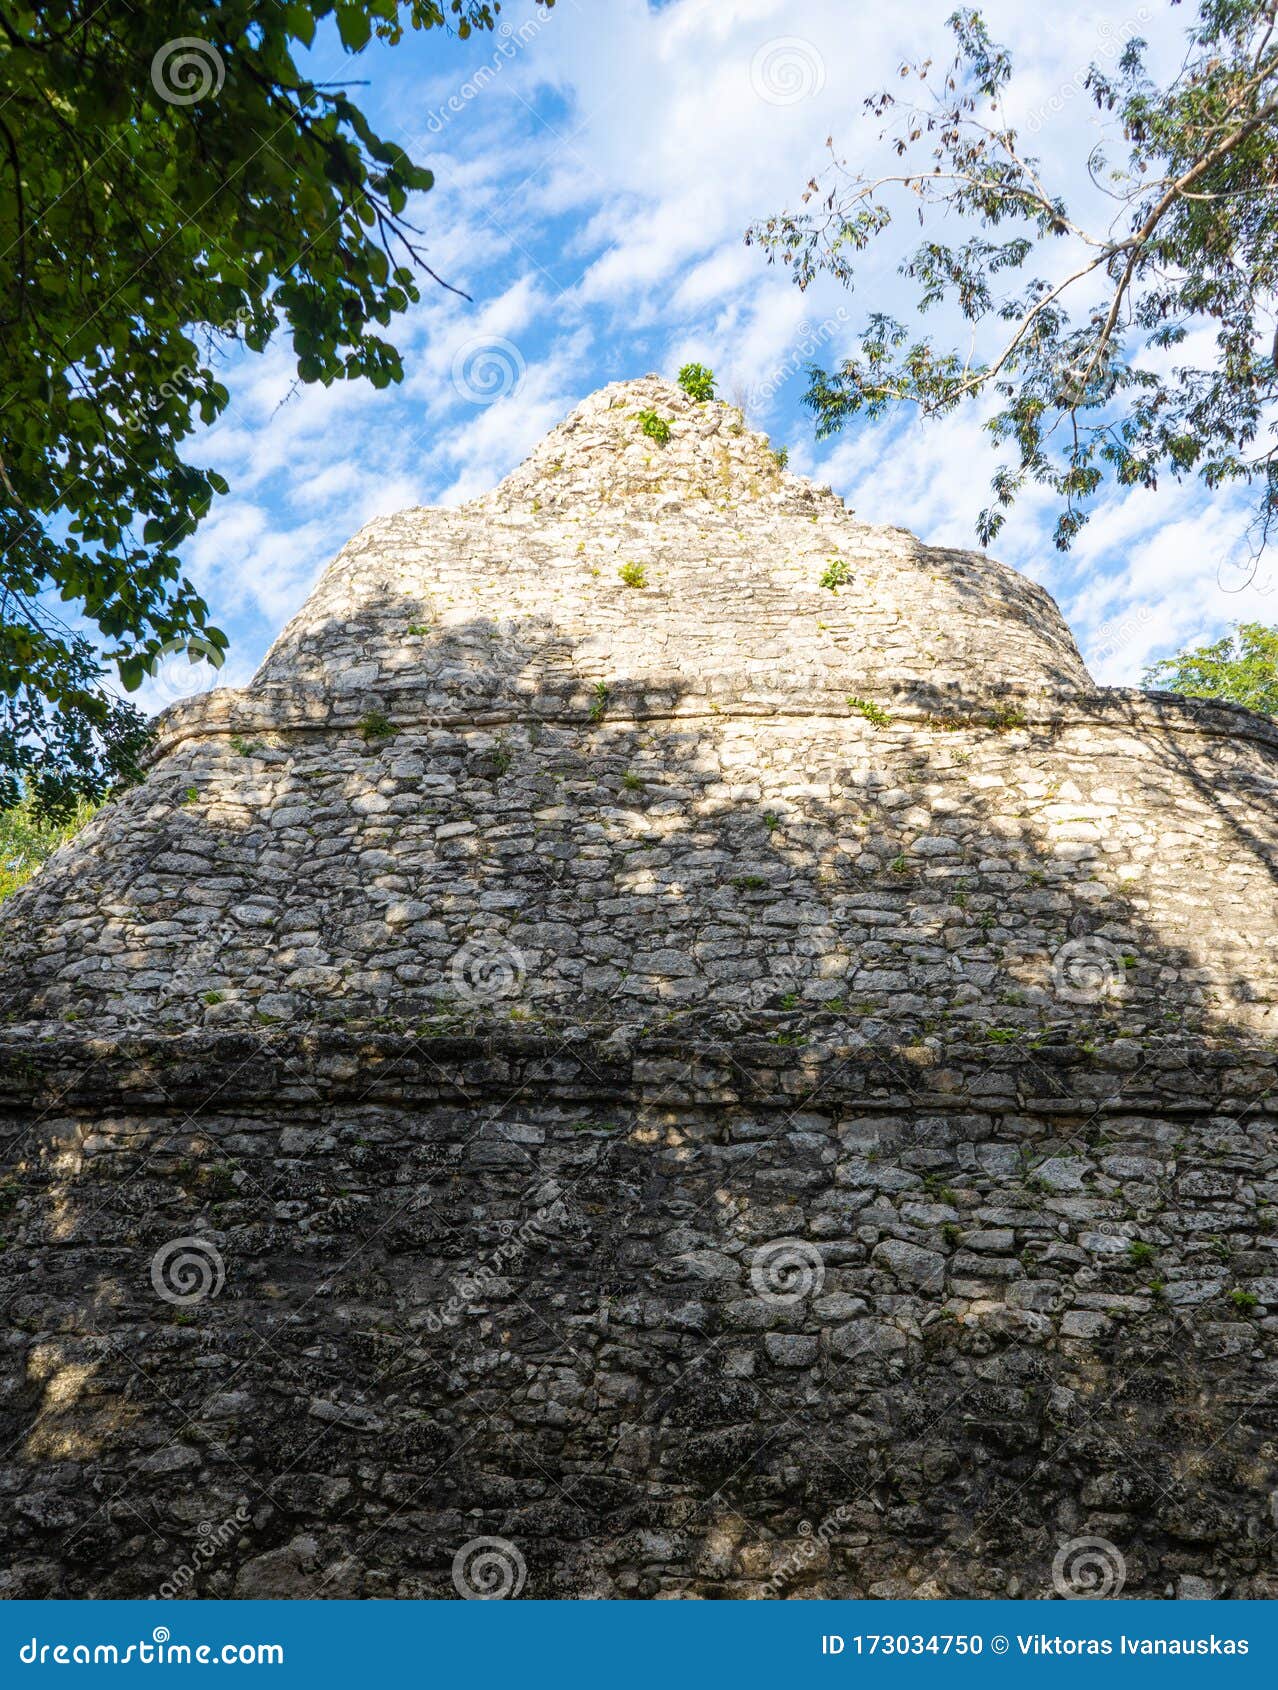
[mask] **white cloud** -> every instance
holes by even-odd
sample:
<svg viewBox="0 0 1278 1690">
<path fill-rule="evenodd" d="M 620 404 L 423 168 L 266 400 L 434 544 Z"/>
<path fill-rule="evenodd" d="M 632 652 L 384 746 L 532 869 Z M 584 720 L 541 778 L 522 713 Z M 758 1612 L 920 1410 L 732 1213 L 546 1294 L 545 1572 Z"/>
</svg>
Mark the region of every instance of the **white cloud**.
<svg viewBox="0 0 1278 1690">
<path fill-rule="evenodd" d="M 328 557 L 370 516 L 420 501 L 455 503 L 490 488 L 585 394 L 605 381 L 696 358 L 713 364 L 723 390 L 753 394 L 752 419 L 791 447 L 791 463 L 833 483 L 865 519 L 907 526 L 933 540 L 969 547 L 996 459 L 976 408 L 925 428 L 905 418 L 819 445 L 797 400 L 808 358 L 834 362 L 871 306 L 894 307 L 901 243 L 869 254 L 855 295 L 824 279 L 804 295 L 741 238 L 749 222 L 795 204 L 810 175 L 827 167 L 826 135 L 855 166 L 876 142 L 860 102 L 895 77 L 902 57 L 946 56 L 948 0 L 893 10 L 830 0 L 681 0 L 577 6 L 562 0 L 527 43 L 480 84 L 476 68 L 495 63 L 492 39 L 441 46 L 437 35 L 368 54 L 368 101 L 385 132 L 414 137 L 438 180 L 409 210 L 434 269 L 476 295 L 472 306 L 423 280 L 423 300 L 386 333 L 403 351 L 406 380 L 379 393 L 364 382 L 293 391 L 294 359 L 283 335 L 264 357 L 235 359 L 229 373 L 234 408 L 200 442 L 199 457 L 225 472 L 234 487 L 187 550 L 191 569 L 244 653 L 258 657 Z M 1110 679 L 1133 679 L 1148 655 L 1239 614 L 1267 614 L 1266 575 L 1235 595 L 1220 590 L 1216 570 L 1242 532 L 1242 503 L 1175 486 L 1108 500 L 1067 559 L 1051 547 L 1052 500 L 1031 488 L 1011 514 L 996 551 L 1049 586 Z M 984 9 L 992 33 L 1014 49 L 1021 117 L 1033 120 L 1037 150 L 1080 192 L 1092 122 L 1080 81 L 1091 58 L 1114 62 L 1114 42 L 1134 29 L 1156 36 L 1137 4 L 1057 9 L 1049 31 L 1024 0 L 995 0 Z M 453 374 L 460 350 L 503 341 L 514 393 L 483 404 Z M 502 18 L 518 27 L 533 9 L 512 3 Z M 842 312 L 847 317 L 813 343 L 810 331 Z M 1174 17 L 1154 50 L 1178 32 Z"/>
</svg>

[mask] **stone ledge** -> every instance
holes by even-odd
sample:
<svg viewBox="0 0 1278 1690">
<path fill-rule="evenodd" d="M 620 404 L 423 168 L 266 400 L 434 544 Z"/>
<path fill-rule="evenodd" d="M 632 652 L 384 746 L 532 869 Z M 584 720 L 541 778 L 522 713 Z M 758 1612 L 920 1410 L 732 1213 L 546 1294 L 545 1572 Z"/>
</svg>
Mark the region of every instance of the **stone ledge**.
<svg viewBox="0 0 1278 1690">
<path fill-rule="evenodd" d="M 175 703 L 159 715 L 147 762 L 154 765 L 187 740 L 260 734 L 354 732 L 370 709 L 383 712 L 394 728 L 460 731 L 532 721 L 586 727 L 599 725 L 597 694 L 584 682 L 574 686 L 514 687 L 515 698 L 485 700 L 463 710 L 441 709 L 417 685 L 379 685 L 349 696 L 299 687 L 222 689 Z M 1278 751 L 1278 721 L 1235 704 L 1130 688 L 1032 690 L 1011 685 L 973 689 L 904 683 L 880 688 L 873 700 L 904 725 L 959 730 L 1055 729 L 1091 725 L 1249 741 Z M 855 722 L 862 718 L 848 708 L 846 687 L 810 688 L 802 700 L 783 688 L 725 686 L 694 693 L 680 686 L 617 681 L 608 683 L 607 723 L 786 718 Z"/>
<path fill-rule="evenodd" d="M 540 1097 L 572 1102 L 629 1095 L 642 1105 L 741 1103 L 795 1110 L 809 1098 L 819 1109 L 1028 1111 L 1046 1115 L 1155 1109 L 1177 1120 L 1239 1107 L 1253 1111 L 1278 1084 L 1278 1050 L 1200 1038 L 1116 1039 L 1093 1046 L 1074 1039 L 1012 1048 L 965 1040 L 941 1049 L 926 1044 L 798 1048 L 775 1044 L 759 1030 L 728 1039 L 683 1040 L 656 1036 L 610 1046 L 588 1030 L 562 1039 L 499 1029 L 425 1035 L 323 1028 L 266 1038 L 238 1031 L 71 1039 L 36 1036 L 12 1028 L 0 1035 L 0 1110 L 101 1107 L 125 1102 L 134 1111 L 165 1110 L 217 1093 L 219 1107 L 264 1100 L 284 1109 L 323 1099 L 399 1103 L 471 1098 L 536 1083 Z"/>
</svg>

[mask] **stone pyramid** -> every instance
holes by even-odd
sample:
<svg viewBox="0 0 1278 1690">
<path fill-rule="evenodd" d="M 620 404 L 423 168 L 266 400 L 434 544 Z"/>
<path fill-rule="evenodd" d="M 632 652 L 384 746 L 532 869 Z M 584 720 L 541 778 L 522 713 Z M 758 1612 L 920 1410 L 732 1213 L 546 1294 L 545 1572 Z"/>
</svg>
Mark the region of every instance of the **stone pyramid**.
<svg viewBox="0 0 1278 1690">
<path fill-rule="evenodd" d="M 147 781 L 109 806 L 0 912 L 0 1198 L 6 1595 L 471 1595 L 488 1580 L 511 1595 L 1042 1595 L 1095 1573 L 1135 1594 L 1275 1595 L 1271 1408 L 1278 1301 L 1273 1113 L 1278 735 L 1271 720 L 1229 707 L 1094 685 L 1051 598 L 1010 568 L 859 521 L 832 493 L 793 475 L 736 411 L 651 377 L 594 393 L 496 490 L 455 510 L 413 510 L 370 524 L 339 554 L 247 688 L 209 692 L 164 712 Z"/>
</svg>

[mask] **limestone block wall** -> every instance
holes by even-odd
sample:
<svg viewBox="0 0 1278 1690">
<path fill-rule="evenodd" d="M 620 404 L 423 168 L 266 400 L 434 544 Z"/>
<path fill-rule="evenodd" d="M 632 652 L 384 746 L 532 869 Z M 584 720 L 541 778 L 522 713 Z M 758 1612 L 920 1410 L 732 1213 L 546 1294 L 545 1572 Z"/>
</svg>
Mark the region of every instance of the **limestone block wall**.
<svg viewBox="0 0 1278 1690">
<path fill-rule="evenodd" d="M 456 511 L 410 511 L 371 526 L 340 554 L 247 689 L 215 691 L 165 712 L 146 782 L 112 802 L 0 914 L 0 1595 L 463 1595 L 469 1556 L 496 1550 L 512 1589 L 538 1596 L 1041 1596 L 1102 1545 L 1102 1580 L 1133 1595 L 1274 1597 L 1277 1260 L 1274 1147 L 1278 728 L 1245 710 L 1094 686 L 1050 597 L 1000 564 L 859 523 L 832 494 L 793 477 L 735 413 L 650 379 L 594 394 L 500 488 Z M 670 423 L 665 445 L 641 430 L 645 410 Z"/>
<path fill-rule="evenodd" d="M 1275 1596 L 1274 1356 L 1278 1303 L 1273 1057 L 1120 1040 L 1093 1050 L 904 1047 L 821 1057 L 756 1036 L 698 1049 L 658 1035 L 611 1054 L 588 1042 L 288 1038 L 65 1047 L 37 1080 L 8 1062 L 0 1079 L 0 1121 L 10 1164 L 0 1282 L 8 1363 L 0 1416 L 4 1595 L 451 1596 L 458 1550 L 494 1536 L 523 1564 L 530 1597 L 1051 1595 L 1062 1548 L 1101 1538 L 1105 1576 L 1130 1595 Z"/>
<path fill-rule="evenodd" d="M 942 718 L 908 704 L 872 721 L 843 704 L 840 715 L 688 711 L 646 718 L 621 698 L 548 707 L 497 723 L 416 724 L 368 741 L 354 716 L 321 728 L 181 739 L 141 787 L 111 806 L 11 903 L 0 975 L 0 1001 L 11 1022 L 178 1029 L 395 1017 L 405 1026 L 491 1011 L 517 1023 L 625 1025 L 662 1017 L 767 1009 L 786 1014 L 797 1038 L 835 1026 L 844 1039 L 903 1024 L 930 1036 L 954 1022 L 1018 1031 L 1100 1018 L 1147 1032 L 1200 1023 L 1270 1032 L 1276 967 L 1273 731 L 1241 712 L 1102 695 L 1102 704 L 1001 704 Z"/>
<path fill-rule="evenodd" d="M 567 682 L 649 682 L 719 694 L 877 689 L 913 679 L 936 685 L 1091 685 L 1076 648 L 1049 595 L 1019 573 L 978 554 L 924 545 L 903 529 L 877 528 L 857 520 L 832 493 L 778 467 L 774 453 L 726 404 L 695 405 L 673 384 L 653 379 L 607 386 L 585 402 L 497 490 L 455 510 L 410 510 L 370 524 L 340 553 L 265 660 L 251 690 L 306 687 L 332 692 L 408 692 L 441 709 L 490 706 Z M 663 446 L 643 434 L 636 418 L 643 409 L 670 419 L 671 439 Z"/>
</svg>

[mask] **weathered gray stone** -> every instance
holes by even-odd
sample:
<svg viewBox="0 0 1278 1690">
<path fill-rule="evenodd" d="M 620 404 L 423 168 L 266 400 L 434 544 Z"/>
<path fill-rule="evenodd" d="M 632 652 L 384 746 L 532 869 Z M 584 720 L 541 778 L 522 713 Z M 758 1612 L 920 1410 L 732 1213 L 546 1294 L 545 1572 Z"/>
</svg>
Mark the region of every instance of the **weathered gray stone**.
<svg viewBox="0 0 1278 1690">
<path fill-rule="evenodd" d="M 1048 595 L 994 561 L 871 527 L 782 467 L 735 413 L 649 379 L 594 394 L 501 487 L 463 507 L 379 518 L 345 547 L 246 689 L 221 689 L 165 712 L 147 782 L 110 804 L 0 911 L 0 1274 L 5 1596 L 153 1597 L 186 1566 L 185 1595 L 452 1596 L 454 1556 L 478 1538 L 513 1542 L 533 1596 L 1039 1595 L 1066 1540 L 1097 1534 L 1129 1547 L 1127 1593 L 1273 1598 L 1276 1147 L 1274 808 L 1278 729 L 1236 707 L 1094 686 Z M 641 434 L 636 410 L 669 417 L 668 446 Z"/>
</svg>

